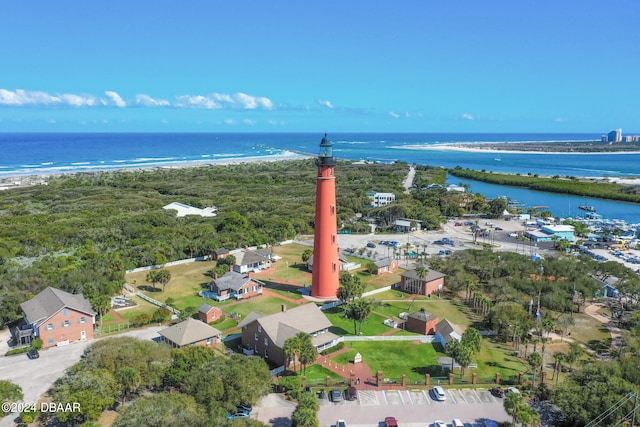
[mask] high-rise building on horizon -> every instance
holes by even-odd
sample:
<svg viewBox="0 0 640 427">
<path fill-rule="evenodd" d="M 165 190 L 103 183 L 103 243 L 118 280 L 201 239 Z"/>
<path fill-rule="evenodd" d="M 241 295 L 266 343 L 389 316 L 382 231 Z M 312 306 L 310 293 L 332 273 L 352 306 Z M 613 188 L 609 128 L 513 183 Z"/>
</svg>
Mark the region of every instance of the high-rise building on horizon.
<svg viewBox="0 0 640 427">
<path fill-rule="evenodd" d="M 320 154 L 316 162 L 318 169 L 316 185 L 316 206 L 314 232 L 314 247 L 312 271 L 312 281 L 311 296 L 324 299 L 335 299 L 338 291 L 340 266 L 339 265 L 339 252 L 337 232 L 337 215 L 335 169 L 335 159 L 332 153 L 332 144 L 325 133 L 320 145 Z"/>
<path fill-rule="evenodd" d="M 616 142 L 622 142 L 622 129 L 619 128 L 612 131 L 607 134 L 607 139 L 609 143 Z"/>
</svg>

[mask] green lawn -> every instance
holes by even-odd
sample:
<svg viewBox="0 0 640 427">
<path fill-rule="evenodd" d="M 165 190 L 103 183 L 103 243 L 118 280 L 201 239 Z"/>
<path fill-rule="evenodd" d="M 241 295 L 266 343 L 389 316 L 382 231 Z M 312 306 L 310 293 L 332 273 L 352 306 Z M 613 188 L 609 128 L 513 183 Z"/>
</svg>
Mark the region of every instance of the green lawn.
<svg viewBox="0 0 640 427">
<path fill-rule="evenodd" d="M 378 313 L 387 317 L 398 317 L 401 312 L 409 312 L 413 313 L 423 308 L 428 312 L 435 315 L 440 319 L 446 319 L 457 325 L 463 326 L 467 326 L 471 324 L 470 320 L 465 315 L 461 310 L 458 303 L 447 300 L 441 300 L 434 299 L 430 300 L 416 300 L 414 303 L 409 300 L 403 301 L 387 301 L 383 302 L 384 306 L 376 306 L 373 310 Z"/>
<path fill-rule="evenodd" d="M 237 321 L 228 317 L 222 320 L 218 320 L 210 324 L 212 325 L 212 326 L 221 331 L 237 326 Z"/>
<path fill-rule="evenodd" d="M 309 382 L 317 383 L 318 382 L 313 380 L 324 380 L 328 376 L 333 379 L 339 379 L 343 378 L 343 377 L 324 367 L 316 364 L 306 368 L 306 376 Z"/>
<path fill-rule="evenodd" d="M 355 355 L 358 351 L 363 357 L 363 361 L 371 368 L 373 374 L 378 371 L 382 371 L 385 378 L 399 380 L 403 374 L 407 374 L 407 381 L 411 383 L 415 382 L 424 383 L 425 374 L 429 373 L 434 377 L 443 375 L 437 363 L 437 357 L 445 355 L 438 351 L 435 346 L 430 343 L 418 344 L 408 341 L 392 341 L 384 342 L 379 341 L 375 342 L 348 342 L 347 346 L 352 349 L 337 356 L 334 360 L 341 364 L 351 364 Z"/>
<path fill-rule="evenodd" d="M 346 343 L 351 350 L 337 356 L 333 359 L 340 364 L 351 364 L 356 353 L 361 353 L 364 361 L 371 369 L 373 374 L 378 371 L 382 371 L 385 378 L 389 378 L 399 381 L 404 373 L 407 377 L 407 383 L 424 384 L 425 374 L 429 373 L 434 378 L 448 377 L 447 373 L 440 368 L 437 362 L 438 357 L 447 356 L 439 344 L 409 342 L 405 341 L 392 341 L 384 342 L 379 341 L 375 342 L 350 342 Z M 492 382 L 498 371 L 504 381 L 517 376 L 519 372 L 526 372 L 527 368 L 523 361 L 510 355 L 511 351 L 507 348 L 503 348 L 485 339 L 481 352 L 474 359 L 474 363 L 478 363 L 478 368 L 468 369 L 463 379 L 469 383 L 472 373 L 477 373 L 479 382 Z M 454 373 L 456 382 L 460 380 L 460 372 L 457 368 Z"/>
<path fill-rule="evenodd" d="M 353 321 L 343 317 L 343 312 L 340 306 L 323 312 L 327 316 L 333 325 L 331 332 L 340 335 L 354 335 L 354 330 Z M 390 330 L 391 328 L 383 324 L 385 317 L 372 313 L 362 326 L 362 335 L 368 336 L 381 334 Z"/>
</svg>

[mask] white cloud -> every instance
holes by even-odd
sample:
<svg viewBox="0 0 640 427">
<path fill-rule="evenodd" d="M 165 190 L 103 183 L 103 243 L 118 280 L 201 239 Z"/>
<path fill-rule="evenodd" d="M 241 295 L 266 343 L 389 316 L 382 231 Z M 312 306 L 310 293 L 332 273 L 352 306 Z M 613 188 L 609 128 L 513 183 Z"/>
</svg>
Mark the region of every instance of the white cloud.
<svg viewBox="0 0 640 427">
<path fill-rule="evenodd" d="M 388 114 L 393 117 L 395 118 L 399 118 L 400 116 L 399 114 L 392 111 L 391 110 Z"/>
<path fill-rule="evenodd" d="M 17 106 L 37 106 L 64 105 L 76 107 L 87 106 L 93 106 L 97 104 L 97 100 L 94 96 L 88 95 L 65 94 L 57 95 L 52 95 L 42 91 L 27 91 L 20 89 L 13 91 L 4 89 L 0 89 L 0 105 Z"/>
<path fill-rule="evenodd" d="M 230 125 L 235 125 L 237 123 L 236 120 L 232 119 L 225 119 L 224 122 L 225 124 Z"/>
<path fill-rule="evenodd" d="M 328 108 L 333 109 L 335 108 L 329 100 L 319 100 L 318 102 L 319 104 Z"/>
<path fill-rule="evenodd" d="M 463 119 L 470 120 L 474 120 L 474 116 L 471 116 L 473 115 L 467 113 L 463 113 L 462 116 Z"/>
<path fill-rule="evenodd" d="M 148 107 L 169 106 L 170 104 L 169 100 L 159 99 L 155 99 L 145 94 L 137 94 L 135 97 L 135 101 L 137 105 Z"/>
<path fill-rule="evenodd" d="M 245 124 L 250 125 L 252 126 L 256 124 L 256 121 L 252 119 L 244 119 L 243 122 Z"/>
<path fill-rule="evenodd" d="M 105 91 L 105 94 L 117 107 L 122 108 L 126 107 L 126 103 L 117 92 L 113 91 Z"/>
<path fill-rule="evenodd" d="M 165 99 L 155 98 L 146 94 L 137 94 L 134 101 L 128 103 L 116 91 L 104 91 L 105 97 L 97 97 L 93 95 L 77 94 L 51 94 L 41 91 L 27 91 L 20 89 L 14 91 L 0 88 L 0 106 L 56 106 L 79 107 L 114 107 L 123 108 L 133 103 L 142 107 L 166 107 L 208 109 L 249 110 L 270 110 L 274 108 L 274 104 L 269 98 L 249 95 L 241 92 L 232 94 L 216 93 L 205 95 L 180 95 L 176 97 L 174 103 Z"/>
<path fill-rule="evenodd" d="M 229 94 L 217 93 L 213 93 L 208 95 L 182 95 L 177 97 L 177 102 L 175 106 L 179 107 L 188 108 L 219 109 L 264 109 L 269 110 L 273 108 L 273 104 L 270 99 L 263 97 L 256 97 L 242 93 Z"/>
</svg>

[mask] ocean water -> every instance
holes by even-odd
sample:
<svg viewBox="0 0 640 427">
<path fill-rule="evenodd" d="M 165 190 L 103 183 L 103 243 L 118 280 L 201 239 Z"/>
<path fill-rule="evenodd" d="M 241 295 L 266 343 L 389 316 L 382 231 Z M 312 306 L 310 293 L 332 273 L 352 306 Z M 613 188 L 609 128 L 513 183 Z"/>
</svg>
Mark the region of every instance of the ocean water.
<svg viewBox="0 0 640 427">
<path fill-rule="evenodd" d="M 323 134 L 317 133 L 108 133 L 0 133 L 0 178 L 109 170 L 204 164 L 253 158 L 279 158 L 292 151 L 313 155 L 317 154 Z M 463 143 L 547 141 L 599 141 L 601 135 L 589 134 L 514 134 L 428 133 L 418 134 L 396 133 L 337 133 L 328 135 L 334 144 L 334 156 L 345 159 L 390 162 L 396 161 L 451 168 L 458 166 L 471 169 L 513 173 L 570 176 L 640 176 L 640 154 L 566 154 L 465 152 L 433 149 L 425 150 L 424 146 L 435 147 L 444 143 Z M 619 218 L 634 224 L 640 222 L 640 205 L 537 192 L 470 181 L 471 191 L 483 193 L 490 197 L 506 196 L 530 205 L 546 205 L 557 216 L 578 215 L 577 205 L 593 205 L 608 218 Z M 450 176 L 450 182 L 463 181 Z"/>
<path fill-rule="evenodd" d="M 219 161 L 240 160 L 244 158 L 281 156 L 289 150 L 315 154 L 323 135 L 315 133 L 99 133 L 2 133 L 0 137 L 0 177 L 81 172 L 130 168 L 142 168 L 189 164 L 213 163 Z M 640 176 L 640 154 L 556 154 L 484 153 L 420 149 L 425 146 L 436 146 L 443 143 L 468 142 L 575 141 L 598 141 L 601 135 L 589 134 L 470 134 L 437 133 L 421 134 L 337 133 L 328 135 L 334 144 L 334 155 L 338 158 L 387 162 L 400 161 L 435 166 L 456 167 L 514 173 L 570 176 Z"/>
</svg>

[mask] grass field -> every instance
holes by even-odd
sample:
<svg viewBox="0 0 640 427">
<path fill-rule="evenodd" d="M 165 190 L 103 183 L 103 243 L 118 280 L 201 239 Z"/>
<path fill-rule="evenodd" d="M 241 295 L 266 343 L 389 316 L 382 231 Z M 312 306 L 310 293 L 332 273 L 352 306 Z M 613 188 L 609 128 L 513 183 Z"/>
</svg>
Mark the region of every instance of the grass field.
<svg viewBox="0 0 640 427">
<path fill-rule="evenodd" d="M 408 312 L 413 313 L 423 308 L 428 312 L 435 315 L 440 319 L 446 319 L 454 324 L 467 327 L 466 326 L 470 325 L 470 319 L 462 312 L 458 303 L 447 300 L 435 300 L 416 300 L 415 302 L 407 301 L 384 301 L 382 307 L 377 306 L 373 308 L 374 312 L 379 313 L 384 316 L 398 318 L 399 314 L 403 312 Z"/>
<path fill-rule="evenodd" d="M 281 305 L 284 304 L 288 309 L 297 306 L 295 304 L 280 298 L 274 297 L 258 296 L 236 304 L 227 308 L 229 311 L 237 313 L 243 318 L 248 314 L 253 311 L 259 312 L 265 315 L 276 313 L 281 311 Z"/>
<path fill-rule="evenodd" d="M 353 321 L 343 317 L 343 312 L 341 308 L 337 307 L 324 312 L 333 325 L 331 332 L 340 335 L 354 335 L 354 330 Z M 372 313 L 362 326 L 362 335 L 368 336 L 375 335 L 379 335 L 392 329 L 385 325 L 383 323 L 386 318 L 376 314 Z"/>
</svg>

